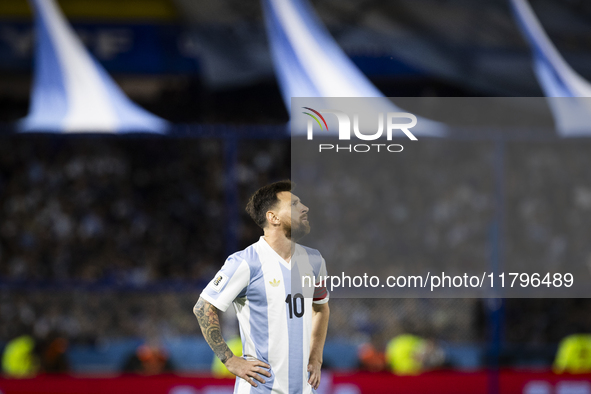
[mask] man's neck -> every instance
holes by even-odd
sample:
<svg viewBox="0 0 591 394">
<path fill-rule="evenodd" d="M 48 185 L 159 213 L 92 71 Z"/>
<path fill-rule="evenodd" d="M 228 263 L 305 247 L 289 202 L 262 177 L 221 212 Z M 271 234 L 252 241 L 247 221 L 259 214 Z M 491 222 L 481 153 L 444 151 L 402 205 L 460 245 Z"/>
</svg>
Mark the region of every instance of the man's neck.
<svg viewBox="0 0 591 394">
<path fill-rule="evenodd" d="M 269 244 L 274 251 L 287 262 L 290 262 L 295 244 L 282 233 L 275 231 L 265 231 L 264 237 L 265 241 Z"/>
</svg>

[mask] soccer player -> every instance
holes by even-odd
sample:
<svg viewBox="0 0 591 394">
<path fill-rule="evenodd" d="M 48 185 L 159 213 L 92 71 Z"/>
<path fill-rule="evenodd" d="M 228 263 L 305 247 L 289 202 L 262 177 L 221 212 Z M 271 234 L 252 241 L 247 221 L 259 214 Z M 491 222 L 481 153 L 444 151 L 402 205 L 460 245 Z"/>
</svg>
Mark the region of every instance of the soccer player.
<svg viewBox="0 0 591 394">
<path fill-rule="evenodd" d="M 229 256 L 222 268 L 204 290 L 194 308 L 195 313 L 206 341 L 231 373 L 237 376 L 234 393 L 263 393 L 294 394 L 311 393 L 319 386 L 323 351 L 329 319 L 328 292 L 320 277 L 327 277 L 324 260 L 318 251 L 295 243 L 309 232 L 308 209 L 292 192 L 292 183 L 288 180 L 267 185 L 256 191 L 247 204 L 246 210 L 253 219 L 264 231 L 264 235 L 255 243 L 244 250 Z M 226 311 L 232 302 L 236 309 L 243 347 L 243 357 L 235 357 L 222 337 L 217 310 Z"/>
</svg>

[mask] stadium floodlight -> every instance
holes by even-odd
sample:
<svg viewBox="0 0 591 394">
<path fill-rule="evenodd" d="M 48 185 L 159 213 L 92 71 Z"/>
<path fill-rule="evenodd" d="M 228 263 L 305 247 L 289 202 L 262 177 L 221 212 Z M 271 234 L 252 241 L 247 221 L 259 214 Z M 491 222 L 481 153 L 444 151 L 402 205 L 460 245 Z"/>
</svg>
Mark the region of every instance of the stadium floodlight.
<svg viewBox="0 0 591 394">
<path fill-rule="evenodd" d="M 58 7 L 54 0 L 29 0 L 34 11 L 37 40 L 35 56 L 35 72 L 29 115 L 19 123 L 19 130 L 23 132 L 86 132 L 119 133 L 134 132 L 165 133 L 168 126 L 168 122 L 150 113 L 131 101 L 115 83 L 104 69 L 88 52 Z"/>
<path fill-rule="evenodd" d="M 296 97 L 316 98 L 309 103 L 315 108 L 334 108 L 331 98 L 354 97 L 364 97 L 383 98 L 378 101 L 372 100 L 372 110 L 385 113 L 396 113 L 405 112 L 384 96 L 353 63 L 335 41 L 306 0 L 263 0 L 267 32 L 276 74 L 279 81 L 285 105 L 289 110 L 291 106 L 291 98 Z M 418 126 L 413 130 L 418 135 L 425 136 L 442 137 L 447 134 L 447 126 L 439 122 L 419 117 Z M 306 123 L 299 119 L 291 119 L 293 130 L 306 131 Z M 329 129 L 320 132 L 330 133 Z M 294 121 L 302 124 L 294 125 Z"/>
<path fill-rule="evenodd" d="M 539 82 L 546 96 L 550 98 L 562 98 L 548 100 L 555 119 L 557 130 L 561 135 L 566 137 L 589 136 L 591 132 L 589 127 L 591 123 L 591 84 L 576 72 L 564 59 L 551 41 L 527 0 L 510 0 L 515 17 L 525 38 L 531 47 L 533 59 L 533 67 Z M 590 98 L 586 100 L 580 98 Z"/>
</svg>

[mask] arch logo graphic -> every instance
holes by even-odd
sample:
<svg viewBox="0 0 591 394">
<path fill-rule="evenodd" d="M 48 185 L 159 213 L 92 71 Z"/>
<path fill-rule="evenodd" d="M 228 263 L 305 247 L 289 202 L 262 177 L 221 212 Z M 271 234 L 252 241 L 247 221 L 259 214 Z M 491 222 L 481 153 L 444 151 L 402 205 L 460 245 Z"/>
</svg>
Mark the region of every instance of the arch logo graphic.
<svg viewBox="0 0 591 394">
<path fill-rule="evenodd" d="M 418 141 L 409 129 L 417 125 L 417 117 L 411 113 L 401 112 L 388 112 L 384 117 L 384 113 L 378 113 L 378 126 L 377 130 L 371 134 L 366 134 L 361 132 L 359 124 L 359 114 L 353 114 L 353 123 L 349 115 L 342 111 L 333 109 L 326 109 L 318 110 L 308 107 L 301 107 L 311 112 L 301 112 L 309 117 L 307 124 L 307 140 L 313 140 L 314 130 L 314 121 L 319 126 L 321 131 L 329 131 L 328 125 L 323 114 L 332 114 L 336 117 L 338 124 L 338 136 L 339 140 L 351 140 L 352 136 L 351 128 L 353 130 L 353 134 L 357 139 L 365 141 L 375 141 L 382 137 L 385 129 L 386 133 L 386 139 L 391 142 L 394 132 L 397 130 L 403 132 L 411 141 Z M 328 150 L 345 150 L 351 152 L 369 152 L 373 150 L 380 151 L 380 147 L 384 147 L 384 151 L 393 152 L 401 152 L 403 148 L 401 144 L 364 144 L 350 145 L 342 147 L 338 145 L 328 144 L 319 144 L 319 151 Z M 406 119 L 411 121 L 406 123 L 397 123 L 402 119 Z"/>
</svg>

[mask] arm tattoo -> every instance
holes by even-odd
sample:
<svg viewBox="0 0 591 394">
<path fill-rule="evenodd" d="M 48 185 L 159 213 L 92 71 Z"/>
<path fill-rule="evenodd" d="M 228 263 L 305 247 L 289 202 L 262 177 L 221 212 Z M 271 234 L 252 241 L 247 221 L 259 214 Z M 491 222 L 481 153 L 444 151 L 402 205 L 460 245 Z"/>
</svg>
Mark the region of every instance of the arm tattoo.
<svg viewBox="0 0 591 394">
<path fill-rule="evenodd" d="M 193 310 L 198 321 L 205 339 L 219 359 L 224 363 L 233 356 L 233 354 L 222 337 L 217 308 L 200 297 Z"/>
</svg>

